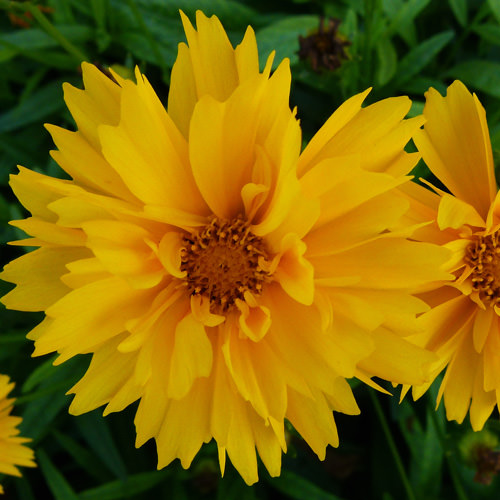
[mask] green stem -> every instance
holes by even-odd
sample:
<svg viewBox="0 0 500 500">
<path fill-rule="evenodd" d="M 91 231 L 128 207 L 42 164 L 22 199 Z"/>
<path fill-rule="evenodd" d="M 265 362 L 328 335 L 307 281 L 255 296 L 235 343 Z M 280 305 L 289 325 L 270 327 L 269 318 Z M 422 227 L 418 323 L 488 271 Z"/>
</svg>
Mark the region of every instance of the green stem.
<svg viewBox="0 0 500 500">
<path fill-rule="evenodd" d="M 429 412 L 431 416 L 431 419 L 436 430 L 446 461 L 457 496 L 457 500 L 468 500 L 468 497 L 464 489 L 460 480 L 460 476 L 457 470 L 453 451 L 447 444 L 449 441 L 443 432 L 436 416 L 436 412 L 432 407 Z M 433 398 L 431 402 L 433 405 Z"/>
<path fill-rule="evenodd" d="M 4 0 L 0 0 L 0 9 L 10 11 L 17 11 L 22 13 L 29 12 L 38 23 L 41 28 L 50 36 L 55 40 L 71 55 L 80 62 L 83 61 L 89 60 L 88 56 L 65 37 L 49 20 L 39 9 L 37 6 L 28 1 L 24 2 L 16 2 Z"/>
<path fill-rule="evenodd" d="M 374 406 L 376 413 L 381 425 L 382 429 L 400 476 L 404 489 L 405 489 L 408 500 L 416 500 L 415 494 L 408 479 L 407 475 L 400 456 L 394 441 L 386 419 L 376 395 L 375 395 L 374 391 L 369 391 L 370 397 Z"/>
</svg>

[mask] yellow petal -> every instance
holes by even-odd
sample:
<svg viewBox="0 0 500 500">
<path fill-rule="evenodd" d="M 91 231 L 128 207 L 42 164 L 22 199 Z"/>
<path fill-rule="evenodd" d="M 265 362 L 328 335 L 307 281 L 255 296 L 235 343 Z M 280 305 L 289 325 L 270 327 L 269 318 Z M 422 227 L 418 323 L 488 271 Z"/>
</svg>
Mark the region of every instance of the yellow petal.
<svg viewBox="0 0 500 500">
<path fill-rule="evenodd" d="M 98 125 L 103 124 L 117 125 L 120 115 L 119 102 L 121 90 L 119 86 L 95 66 L 84 62 L 82 65 L 82 72 L 85 90 L 80 90 L 67 83 L 63 85 L 64 97 L 66 103 L 77 124 L 79 131 L 92 146 L 94 149 L 99 150 L 100 146 L 97 131 Z"/>
<path fill-rule="evenodd" d="M 118 174 L 104 159 L 99 149 L 95 149 L 84 137 L 80 132 L 72 132 L 54 125 L 46 125 L 46 127 L 59 151 L 51 151 L 51 157 L 79 184 L 90 188 L 94 191 L 109 193 L 120 198 L 133 200 L 134 198 Z"/>
<path fill-rule="evenodd" d="M 485 310 L 478 310 L 478 311 L 475 317 L 473 329 L 473 339 L 474 347 L 477 353 L 481 353 L 491 328 L 496 315 L 493 309 L 490 307 Z"/>
<path fill-rule="evenodd" d="M 163 268 L 149 244 L 153 237 L 145 229 L 138 225 L 119 221 L 94 220 L 83 223 L 83 228 L 87 236 L 87 245 L 101 262 L 107 271 L 114 275 L 124 277 L 133 287 L 142 288 L 150 288 L 156 286 L 164 276 Z"/>
<path fill-rule="evenodd" d="M 346 101 L 334 112 L 320 129 L 309 142 L 306 148 L 300 157 L 298 168 L 299 175 L 302 176 L 324 158 L 323 149 L 328 143 L 361 109 L 361 105 L 371 89 L 368 89 L 352 97 Z"/>
<path fill-rule="evenodd" d="M 17 221 L 11 221 L 10 224 L 21 229 L 28 234 L 37 238 L 47 243 L 52 244 L 71 246 L 83 246 L 85 243 L 85 235 L 79 230 L 69 228 L 65 228 L 36 217 L 31 217 L 26 219 Z"/>
<path fill-rule="evenodd" d="M 480 355 L 475 352 L 470 336 L 464 336 L 463 340 L 449 364 L 444 378 L 442 383 L 441 390 L 444 394 L 444 401 L 446 409 L 446 415 L 449 420 L 456 420 L 459 424 L 463 421 L 469 409 L 474 387 L 475 376 L 480 364 Z"/>
<path fill-rule="evenodd" d="M 438 358 L 433 353 L 418 347 L 408 342 L 396 334 L 382 327 L 376 330 L 372 333 L 375 349 L 371 355 L 359 363 L 359 367 L 367 374 L 374 375 L 397 384 L 401 383 L 414 384 L 419 384 L 429 380 L 431 364 Z"/>
<path fill-rule="evenodd" d="M 326 453 L 326 447 L 329 445 L 337 447 L 339 443 L 338 434 L 333 415 L 323 396 L 319 393 L 315 394 L 315 399 L 306 398 L 292 390 L 288 391 L 288 401 L 287 418 L 306 441 L 311 448 L 318 456 L 320 460 L 324 460 Z"/>
<path fill-rule="evenodd" d="M 437 221 L 440 229 L 452 228 L 457 229 L 466 224 L 479 227 L 485 227 L 485 222 L 472 205 L 450 195 L 444 194 L 441 198 L 439 208 Z"/>
<path fill-rule="evenodd" d="M 178 324 L 175 331 L 175 340 L 171 363 L 169 384 L 167 393 L 169 397 L 176 399 L 181 399 L 189 392 L 195 380 L 200 377 L 206 377 L 210 374 L 212 367 L 212 347 L 204 326 L 199 322 L 195 318 L 192 314 L 187 314 Z"/>
<path fill-rule="evenodd" d="M 140 397 L 143 389 L 134 382 L 133 377 L 135 361 L 135 354 L 124 354 L 117 351 L 116 347 L 122 339 L 118 337 L 101 345 L 99 349 L 93 356 L 89 367 L 82 379 L 69 390 L 67 394 L 76 394 L 68 411 L 75 416 L 92 410 L 108 403 L 106 414 L 112 411 L 120 411 Z"/>
<path fill-rule="evenodd" d="M 208 390 L 206 380 L 198 379 L 188 394 L 181 399 L 169 401 L 159 433 L 156 438 L 158 454 L 158 469 L 163 468 L 176 458 L 179 458 L 183 467 L 188 468 L 203 443 L 210 441 L 209 426 L 206 417 L 210 407 L 210 390 Z M 182 429 L 189 429 L 189 432 L 178 432 Z"/>
<path fill-rule="evenodd" d="M 310 262 L 303 257 L 306 251 L 306 245 L 293 234 L 289 234 L 282 240 L 282 245 L 281 254 L 278 266 L 274 274 L 274 278 L 278 281 L 284 290 L 296 301 L 306 305 L 311 305 L 314 297 L 314 269 Z"/>
<path fill-rule="evenodd" d="M 145 79 L 138 73 L 138 85 L 129 82 L 122 91 L 121 106 L 121 119 L 118 126 L 100 125 L 99 132 L 103 155 L 107 161 L 120 176 L 133 194 L 146 203 L 169 206 L 196 213 L 204 208 L 204 204 L 195 185 L 189 166 L 186 142 L 172 123 L 156 95 Z"/>
<path fill-rule="evenodd" d="M 253 341 L 258 342 L 266 335 L 271 325 L 271 319 L 269 310 L 267 307 L 257 304 L 253 298 L 253 301 L 249 301 L 250 293 L 245 291 L 245 301 L 236 299 L 235 304 L 240 312 L 240 315 L 238 321 L 242 334 Z"/>
<path fill-rule="evenodd" d="M 107 279 L 92 283 L 72 291 L 66 295 L 46 310 L 46 316 L 54 319 L 48 328 L 37 340 L 35 344 L 35 355 L 45 354 L 56 350 L 61 353 L 56 363 L 61 363 L 76 354 L 89 352 L 98 345 L 124 331 L 125 324 L 128 320 L 141 314 L 146 310 L 154 295 L 152 291 L 134 290 L 123 280 L 117 277 Z"/>
<path fill-rule="evenodd" d="M 66 248 L 42 248 L 22 256 L 6 265 L 0 276 L 3 280 L 17 284 L 16 288 L 4 296 L 1 301 L 7 308 L 28 311 L 43 311 L 69 292 L 69 288 L 58 279 L 67 272 L 66 265 L 70 262 L 83 258 L 87 255 L 87 250 L 78 248 L 64 249 Z"/>
<path fill-rule="evenodd" d="M 474 431 L 478 431 L 482 429 L 487 419 L 488 419 L 497 403 L 496 391 L 485 391 L 483 383 L 484 381 L 484 359 L 481 359 L 475 376 L 473 392 L 470 410 L 470 417 L 471 425 Z"/>
<path fill-rule="evenodd" d="M 448 279 L 452 276 L 441 270 L 440 266 L 445 263 L 449 253 L 446 249 L 433 245 L 408 241 L 402 239 L 380 238 L 338 254 L 311 259 L 317 278 L 329 278 L 337 276 L 361 276 L 359 287 L 365 288 L 396 289 L 394 288 L 410 289 L 431 281 Z"/>
<path fill-rule="evenodd" d="M 214 314 L 210 312 L 210 301 L 204 297 L 199 295 L 192 295 L 190 300 L 191 306 L 191 310 L 193 315 L 196 320 L 205 326 L 209 327 L 213 327 L 219 325 L 225 321 L 225 316 Z"/>
<path fill-rule="evenodd" d="M 426 105 L 424 109 L 425 127 L 414 136 L 414 140 L 426 163 L 433 172 L 454 195 L 473 206 L 477 210 L 481 217 L 485 218 L 496 193 L 496 186 L 491 148 L 484 110 L 476 97 L 471 94 L 461 82 L 455 81 L 448 89 L 447 97 L 443 97 L 433 88 L 426 93 Z"/>
</svg>

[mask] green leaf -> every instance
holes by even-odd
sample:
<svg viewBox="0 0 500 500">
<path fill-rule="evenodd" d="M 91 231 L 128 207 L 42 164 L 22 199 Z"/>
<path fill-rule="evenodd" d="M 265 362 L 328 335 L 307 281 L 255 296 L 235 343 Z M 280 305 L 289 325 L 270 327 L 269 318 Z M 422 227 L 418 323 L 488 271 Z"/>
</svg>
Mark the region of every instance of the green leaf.
<svg viewBox="0 0 500 500">
<path fill-rule="evenodd" d="M 29 481 L 24 475 L 15 479 L 15 484 L 17 495 L 16 499 L 21 500 L 36 500 L 33 490 L 32 486 Z"/>
<path fill-rule="evenodd" d="M 500 23 L 500 0 L 487 0 L 487 2 L 493 14 L 499 23 Z"/>
<path fill-rule="evenodd" d="M 129 476 L 124 481 L 113 481 L 96 488 L 86 490 L 80 493 L 79 500 L 117 500 L 130 497 L 149 490 L 163 481 L 171 474 L 170 470 L 164 470 L 162 471 L 157 471 L 141 473 Z"/>
<path fill-rule="evenodd" d="M 77 464 L 91 476 L 96 477 L 100 482 L 104 482 L 109 478 L 106 470 L 102 466 L 101 462 L 94 454 L 90 452 L 69 436 L 58 431 L 54 430 L 52 434 L 57 442 L 61 445 L 72 458 L 75 464 Z"/>
<path fill-rule="evenodd" d="M 77 500 L 79 498 L 73 490 L 68 482 L 50 460 L 48 456 L 42 448 L 37 451 L 37 461 L 46 480 L 48 486 L 53 495 L 55 500 Z"/>
<path fill-rule="evenodd" d="M 467 24 L 467 0 L 448 0 L 449 5 L 460 25 L 463 27 Z"/>
<path fill-rule="evenodd" d="M 62 81 L 52 81 L 34 92 L 17 106 L 1 114 L 0 115 L 0 133 L 11 132 L 32 123 L 42 120 L 48 116 L 64 107 L 64 102 L 62 96 Z"/>
<path fill-rule="evenodd" d="M 491 23 L 487 23 L 472 27 L 473 31 L 486 41 L 495 45 L 500 45 L 500 27 L 496 24 Z"/>
<path fill-rule="evenodd" d="M 287 56 L 290 60 L 291 65 L 295 64 L 298 60 L 299 40 L 299 35 L 306 36 L 313 30 L 319 28 L 319 17 L 310 15 L 304 15 L 300 16 L 291 16 L 273 23 L 257 31 L 256 36 L 259 49 L 260 66 L 263 67 L 270 53 L 275 49 L 276 53 L 274 60 L 273 67 L 275 67 Z"/>
<path fill-rule="evenodd" d="M 36 369 L 32 371 L 27 379 L 24 383 L 22 387 L 22 392 L 25 393 L 32 391 L 37 386 L 45 380 L 53 375 L 53 374 L 56 369 L 53 365 L 53 363 L 57 356 L 53 356 L 49 359 L 48 359 L 39 365 Z"/>
<path fill-rule="evenodd" d="M 422 95 L 430 89 L 431 87 L 434 88 L 443 95 L 445 95 L 447 86 L 440 80 L 423 76 L 417 75 L 402 86 L 401 90 L 408 94 L 417 94 Z"/>
<path fill-rule="evenodd" d="M 408 1 L 400 1 L 396 2 L 392 1 L 389 6 L 385 6 L 386 12 L 391 21 L 387 30 L 388 37 L 389 36 L 397 32 L 410 46 L 416 45 L 416 34 L 414 24 L 414 20 L 423 9 L 429 4 L 430 0 L 410 0 Z"/>
<path fill-rule="evenodd" d="M 275 478 L 269 479 L 269 484 L 276 489 L 290 498 L 301 500 L 305 499 L 310 500 L 342 500 L 337 496 L 332 494 L 320 488 L 305 478 L 291 471 L 282 470 L 281 475 Z"/>
<path fill-rule="evenodd" d="M 412 105 L 407 117 L 410 118 L 420 115 L 423 113 L 425 103 L 420 101 L 418 101 L 412 100 Z"/>
<path fill-rule="evenodd" d="M 76 378 L 81 375 L 81 359 L 74 358 L 57 367 L 52 367 L 52 372 L 49 377 L 43 379 L 39 385 L 39 391 L 18 398 L 16 404 L 26 404 L 22 415 L 23 420 L 20 426 L 22 433 L 29 436 L 35 440 L 39 438 L 48 431 L 52 422 L 59 413 L 68 406 L 69 399 L 65 394 L 74 383 Z"/>
<path fill-rule="evenodd" d="M 383 86 L 394 76 L 397 68 L 397 56 L 396 51 L 390 39 L 386 37 L 381 37 L 376 46 L 376 50 L 379 64 L 378 64 L 376 72 L 376 77 L 378 85 Z"/>
<path fill-rule="evenodd" d="M 421 43 L 409 52 L 400 62 L 398 69 L 397 85 L 401 85 L 409 80 L 427 66 L 436 55 L 451 41 L 454 36 L 454 32 L 450 30 L 435 35 Z"/>
<path fill-rule="evenodd" d="M 104 418 L 100 415 L 98 411 L 95 411 L 76 417 L 76 424 L 85 439 L 91 448 L 101 460 L 118 478 L 122 479 L 126 478 L 127 474 L 126 467 L 115 444 L 107 423 Z"/>
<path fill-rule="evenodd" d="M 181 23 L 180 19 L 179 10 L 182 10 L 190 19 L 194 24 L 196 11 L 201 10 L 206 16 L 216 15 L 226 27 L 230 26 L 232 30 L 239 29 L 243 30 L 250 24 L 255 25 L 255 21 L 258 21 L 260 16 L 252 8 L 242 4 L 241 2 L 233 0 L 198 0 L 194 2 L 191 0 L 178 0 L 174 2 L 162 0 L 134 0 L 144 17 L 147 25 L 150 19 L 155 19 L 160 23 L 166 19 L 174 20 Z M 122 15 L 131 16 L 131 12 L 122 0 L 111 0 L 113 14 L 120 10 Z"/>
<path fill-rule="evenodd" d="M 14 47 L 18 50 L 11 55 L 13 56 L 17 53 L 24 53 L 44 49 L 58 47 L 59 43 L 44 31 L 37 28 L 31 28 L 28 30 L 18 30 L 0 35 L 0 46 L 4 45 L 9 47 L 10 50 Z M 58 25 L 57 29 L 63 36 L 73 43 L 83 43 L 92 39 L 93 35 L 93 31 L 89 26 L 81 25 Z M 5 56 L 2 58 L 5 60 Z"/>
<path fill-rule="evenodd" d="M 500 63 L 491 61 L 481 60 L 471 60 L 459 64 L 447 71 L 447 75 L 462 81 L 467 85 L 484 92 L 495 97 L 500 98 Z"/>
</svg>

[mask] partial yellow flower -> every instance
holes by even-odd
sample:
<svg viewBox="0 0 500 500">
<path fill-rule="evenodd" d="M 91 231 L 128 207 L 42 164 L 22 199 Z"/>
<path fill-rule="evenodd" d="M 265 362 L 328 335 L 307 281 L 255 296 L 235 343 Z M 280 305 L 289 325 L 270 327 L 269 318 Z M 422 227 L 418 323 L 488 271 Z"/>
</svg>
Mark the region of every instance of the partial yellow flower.
<svg viewBox="0 0 500 500">
<path fill-rule="evenodd" d="M 11 187 L 33 217 L 13 223 L 33 237 L 17 243 L 41 247 L 6 266 L 1 278 L 18 285 L 2 299 L 8 308 L 46 312 L 46 319 L 28 335 L 35 341 L 35 356 L 57 351 L 59 364 L 80 353 L 93 353 L 88 373 L 69 391 L 76 394 L 69 411 L 76 415 L 106 404 L 105 415 L 140 400 L 136 416 L 137 447 L 153 437 L 157 443 L 159 469 L 178 457 L 187 468 L 204 442 L 216 439 L 222 472 L 227 455 L 248 484 L 257 481 L 257 452 L 271 475 L 280 474 L 281 454 L 286 451 L 284 420 L 291 422 L 321 459 L 327 445 L 339 445 L 332 410 L 356 415 L 359 411 L 346 378 L 357 376 L 369 383 L 374 375 L 399 383 L 420 383 L 428 379 L 426 367 L 435 357 L 403 339 L 415 330 L 415 316 L 428 307 L 411 293 L 429 282 L 448 277 L 439 268 L 449 253 L 437 246 L 406 240 L 413 228 L 401 228 L 401 220 L 409 205 L 396 192 L 419 157 L 402 150 L 422 119 L 403 120 L 411 104 L 407 98 L 390 99 L 361 109 L 366 92 L 350 99 L 335 112 L 302 154 L 300 124 L 288 106 L 291 76 L 287 60 L 271 74 L 272 55 L 261 73 L 252 28 L 234 50 L 217 18 L 197 13 L 197 31 L 183 15 L 188 45 L 182 44 L 173 70 L 167 112 L 144 76 L 136 72 L 137 84 L 115 75 L 114 82 L 88 63 L 83 65 L 84 91 L 65 85 L 65 100 L 77 124 L 76 133 L 48 125 L 58 149 L 52 156 L 73 180 L 54 179 L 23 168 L 11 180 Z"/>
<path fill-rule="evenodd" d="M 435 221 L 413 234 L 418 239 L 443 245 L 453 251 L 453 256 L 446 267 L 456 276 L 453 282 L 437 282 L 422 296 L 433 308 L 419 319 L 424 331 L 411 339 L 416 343 L 436 353 L 440 358 L 433 368 L 433 375 L 430 382 L 413 388 L 414 398 L 420 397 L 439 373 L 447 368 L 438 395 L 438 404 L 443 396 L 448 419 L 462 422 L 470 408 L 470 421 L 475 430 L 480 430 L 500 399 L 500 235 L 500 198 L 497 194 L 492 153 L 485 111 L 477 97 L 469 92 L 461 82 L 455 81 L 448 89 L 445 98 L 432 88 L 427 92 L 424 113 L 426 121 L 424 128 L 415 134 L 414 140 L 426 163 L 434 174 L 448 189 L 449 193 L 435 188 L 436 193 L 415 184 L 402 188 L 413 207 L 409 214 L 413 221 Z"/>
<path fill-rule="evenodd" d="M 7 397 L 14 387 L 14 383 L 10 381 L 9 376 L 0 374 L 0 473 L 20 477 L 21 474 L 17 466 L 35 467 L 34 456 L 33 450 L 24 445 L 31 439 L 20 437 L 17 427 L 22 421 L 22 417 L 16 417 L 11 415 L 13 404 L 15 400 Z M 4 492 L 0 484 L 0 493 Z"/>
</svg>

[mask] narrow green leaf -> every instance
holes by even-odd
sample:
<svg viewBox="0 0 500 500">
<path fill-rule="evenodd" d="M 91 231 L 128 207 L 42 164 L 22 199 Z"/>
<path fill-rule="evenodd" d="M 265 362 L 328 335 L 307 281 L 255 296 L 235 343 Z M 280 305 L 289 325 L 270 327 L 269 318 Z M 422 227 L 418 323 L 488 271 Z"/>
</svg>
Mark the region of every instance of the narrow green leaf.
<svg viewBox="0 0 500 500">
<path fill-rule="evenodd" d="M 269 479 L 269 484 L 276 489 L 290 498 L 298 500 L 341 500 L 340 497 L 327 492 L 305 478 L 291 471 L 283 470 L 280 476 L 275 478 Z"/>
<path fill-rule="evenodd" d="M 263 67 L 270 53 L 275 49 L 276 53 L 274 60 L 273 67 L 276 67 L 285 57 L 289 58 L 292 65 L 298 61 L 299 39 L 299 35 L 306 36 L 312 31 L 319 27 L 319 17 L 310 15 L 304 15 L 300 16 L 291 16 L 273 23 L 257 31 L 256 36 L 259 49 L 260 66 Z"/>
<path fill-rule="evenodd" d="M 149 490 L 163 481 L 171 473 L 168 469 L 162 471 L 157 471 L 141 473 L 129 476 L 123 481 L 113 481 L 96 488 L 86 490 L 80 493 L 79 500 L 117 500 L 127 498 Z"/>
<path fill-rule="evenodd" d="M 435 56 L 451 41 L 454 36 L 452 29 L 435 35 L 428 39 L 422 42 L 409 52 L 400 62 L 398 69 L 397 85 L 400 85 L 408 81 L 430 63 Z"/>
<path fill-rule="evenodd" d="M 484 92 L 495 97 L 500 98 L 500 63 L 491 61 L 481 60 L 471 60 L 459 64 L 449 70 L 446 74 L 462 81 L 467 85 Z"/>
<path fill-rule="evenodd" d="M 17 399 L 16 404 L 25 404 L 22 415 L 23 419 L 22 423 L 20 424 L 21 432 L 36 440 L 48 432 L 51 423 L 58 414 L 68 406 L 69 398 L 65 394 L 69 389 L 82 374 L 87 364 L 87 357 L 77 357 L 70 360 L 59 366 L 53 366 L 50 375 L 42 380 L 38 386 L 38 392 L 24 395 Z"/>
<path fill-rule="evenodd" d="M 72 458 L 76 465 L 77 464 L 91 476 L 93 476 L 98 479 L 100 483 L 104 482 L 109 479 L 107 472 L 102 466 L 101 460 L 96 459 L 96 455 L 90 452 L 76 441 L 69 436 L 58 431 L 54 430 L 52 434 L 57 442 L 61 445 Z"/>
<path fill-rule="evenodd" d="M 387 35 L 390 36 L 395 33 L 397 33 L 411 46 L 416 46 L 416 33 L 414 24 L 414 20 L 425 7 L 429 4 L 430 0 L 409 0 L 402 2 L 398 2 L 399 7 L 394 16 L 391 16 L 391 21 L 387 30 Z M 393 2 L 394 8 L 396 6 Z"/>
<path fill-rule="evenodd" d="M 32 486 L 27 478 L 23 474 L 23 476 L 15 479 L 14 483 L 16 488 L 17 496 L 16 498 L 19 500 L 36 500 L 33 490 Z M 7 492 L 8 494 L 8 489 Z"/>
<path fill-rule="evenodd" d="M 467 23 L 467 0 L 448 0 L 449 5 L 455 16 L 461 26 L 465 26 Z"/>
<path fill-rule="evenodd" d="M 500 23 L 500 0 L 487 0 L 487 2 L 491 10 L 491 11 L 499 23 Z"/>
<path fill-rule="evenodd" d="M 62 81 L 52 81 L 31 94 L 28 98 L 15 107 L 1 114 L 0 115 L 0 133 L 14 131 L 31 123 L 42 120 L 49 115 L 59 110 L 64 107 L 64 102 L 62 98 Z"/>
<path fill-rule="evenodd" d="M 55 500 L 78 500 L 78 495 L 73 490 L 68 482 L 60 472 L 53 464 L 43 449 L 39 449 L 37 452 L 37 461 L 46 480 L 48 486 L 53 495 Z"/>
<path fill-rule="evenodd" d="M 381 37 L 376 46 L 376 50 L 379 64 L 377 65 L 376 76 L 378 85 L 383 86 L 394 76 L 397 68 L 397 56 L 396 51 L 390 39 L 386 37 Z"/>
<path fill-rule="evenodd" d="M 0 35 L 0 45 L 5 44 L 16 47 L 21 51 L 28 51 L 52 48 L 59 46 L 57 41 L 44 31 L 38 28 L 32 28 L 28 30 L 18 30 Z M 93 38 L 93 31 L 89 26 L 83 25 L 59 25 L 58 30 L 63 36 L 73 43 L 83 43 Z"/>
<path fill-rule="evenodd" d="M 101 460 L 118 478 L 123 479 L 127 477 L 127 470 L 113 439 L 106 420 L 96 411 L 95 411 L 76 417 L 76 424 L 90 447 L 97 455 Z"/>
<path fill-rule="evenodd" d="M 500 45 L 500 26 L 496 24 L 491 23 L 487 23 L 472 27 L 473 31 L 486 41 L 495 45 Z"/>
<path fill-rule="evenodd" d="M 24 383 L 22 387 L 22 392 L 26 393 L 31 391 L 38 385 L 53 374 L 55 369 L 53 365 L 56 356 L 53 356 L 49 359 L 48 359 L 41 364 L 34 370 L 30 374 L 26 381 Z"/>
<path fill-rule="evenodd" d="M 91 0 L 90 2 L 92 10 L 93 15 L 97 26 L 101 29 L 105 30 L 106 24 L 106 16 L 108 4 L 107 0 Z"/>
</svg>

